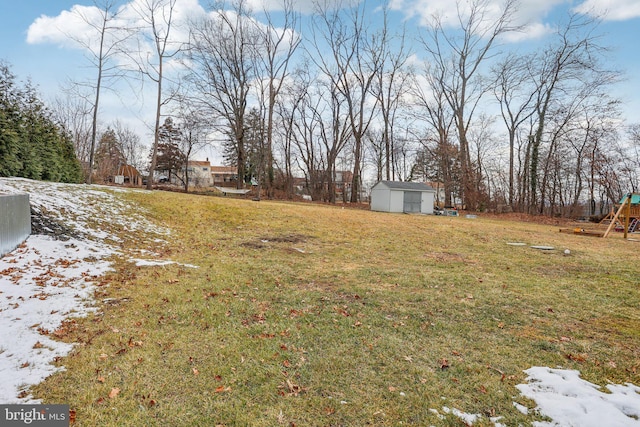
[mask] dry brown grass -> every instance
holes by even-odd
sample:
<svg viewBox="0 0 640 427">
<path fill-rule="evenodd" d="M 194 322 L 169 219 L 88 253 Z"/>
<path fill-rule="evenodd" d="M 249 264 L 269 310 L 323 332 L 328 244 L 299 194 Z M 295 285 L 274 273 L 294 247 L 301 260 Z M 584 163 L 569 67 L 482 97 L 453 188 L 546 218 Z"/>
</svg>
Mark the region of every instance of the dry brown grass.
<svg viewBox="0 0 640 427">
<path fill-rule="evenodd" d="M 67 339 L 80 343 L 73 354 L 60 362 L 68 369 L 48 379 L 34 391 L 45 401 L 70 404 L 77 414 L 77 425 L 90 426 L 237 426 L 462 425 L 453 414 L 439 420 L 430 410 L 453 406 L 465 412 L 504 417 L 501 422 L 508 425 L 528 424 L 536 418 L 516 411 L 513 400 L 532 407 L 514 386 L 525 381 L 524 369 L 539 365 L 579 369 L 587 380 L 600 384 L 632 382 L 640 385 L 640 306 L 638 264 L 638 243 L 561 234 L 556 226 L 481 216 L 477 219 L 391 214 L 307 204 L 247 200 L 155 192 L 127 195 L 149 209 L 154 219 L 174 230 L 170 241 L 161 251 L 162 257 L 200 266 L 197 270 L 177 265 L 156 268 L 136 267 L 124 259 L 97 294 L 98 300 L 112 298 L 96 316 L 72 322 Z M 555 251 L 538 251 L 528 245 L 554 245 Z M 136 248 L 136 237 L 131 235 L 124 248 Z M 527 246 L 509 246 L 507 242 L 524 242 Z M 490 425 L 487 417 L 475 425 Z"/>
</svg>

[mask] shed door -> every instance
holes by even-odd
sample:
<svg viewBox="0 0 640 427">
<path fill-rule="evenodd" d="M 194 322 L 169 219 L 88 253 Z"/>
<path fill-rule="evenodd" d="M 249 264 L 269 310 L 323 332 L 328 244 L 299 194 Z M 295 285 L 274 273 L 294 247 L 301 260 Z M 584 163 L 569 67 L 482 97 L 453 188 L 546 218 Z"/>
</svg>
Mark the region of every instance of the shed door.
<svg viewBox="0 0 640 427">
<path fill-rule="evenodd" d="M 414 191 L 404 191 L 403 207 L 403 211 L 407 213 L 421 213 L 421 199 L 422 193 Z"/>
</svg>

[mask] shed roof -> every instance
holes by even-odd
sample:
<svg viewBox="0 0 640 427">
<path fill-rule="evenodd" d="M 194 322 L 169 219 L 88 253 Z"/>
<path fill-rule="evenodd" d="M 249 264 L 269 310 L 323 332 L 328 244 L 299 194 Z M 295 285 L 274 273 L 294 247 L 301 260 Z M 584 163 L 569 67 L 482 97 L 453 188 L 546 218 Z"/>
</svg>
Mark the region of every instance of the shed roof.
<svg viewBox="0 0 640 427">
<path fill-rule="evenodd" d="M 382 184 L 390 189 L 395 190 L 400 190 L 423 191 L 429 191 L 434 192 L 435 190 L 431 187 L 425 183 L 411 182 L 386 181 L 381 181 L 377 184 Z"/>
</svg>

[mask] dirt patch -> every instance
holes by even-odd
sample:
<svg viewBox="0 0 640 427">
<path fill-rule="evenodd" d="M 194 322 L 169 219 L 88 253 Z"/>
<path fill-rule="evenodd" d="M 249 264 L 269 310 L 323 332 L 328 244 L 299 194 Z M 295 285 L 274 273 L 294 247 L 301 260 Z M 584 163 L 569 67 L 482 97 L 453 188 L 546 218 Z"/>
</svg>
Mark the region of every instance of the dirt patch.
<svg viewBox="0 0 640 427">
<path fill-rule="evenodd" d="M 268 246 L 264 244 L 258 241 L 259 242 L 254 241 L 250 241 L 248 242 L 244 242 L 239 245 L 242 247 L 244 247 L 252 249 L 263 249 L 267 247 Z"/>
<path fill-rule="evenodd" d="M 277 243 L 302 243 L 306 242 L 309 237 L 304 235 L 298 234 L 291 234 L 287 235 L 277 236 L 263 237 L 259 240 L 264 243 L 274 242 Z"/>
<path fill-rule="evenodd" d="M 298 234 L 289 234 L 285 235 L 273 236 L 260 237 L 253 240 L 241 243 L 239 246 L 254 249 L 263 249 L 267 248 L 276 244 L 284 243 L 295 244 L 305 243 L 309 238 L 309 236 Z M 304 252 L 300 248 L 294 251 L 300 252 Z"/>
</svg>

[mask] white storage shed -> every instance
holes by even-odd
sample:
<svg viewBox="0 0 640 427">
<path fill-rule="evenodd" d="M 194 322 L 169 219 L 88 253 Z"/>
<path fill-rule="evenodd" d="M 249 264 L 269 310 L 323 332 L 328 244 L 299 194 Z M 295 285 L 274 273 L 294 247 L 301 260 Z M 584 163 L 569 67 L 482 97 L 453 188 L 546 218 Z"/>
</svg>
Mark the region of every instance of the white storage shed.
<svg viewBox="0 0 640 427">
<path fill-rule="evenodd" d="M 384 212 L 433 214 L 434 210 L 434 206 L 435 190 L 426 184 L 422 183 L 386 181 L 380 181 L 372 188 L 371 195 L 371 210 Z"/>
</svg>

